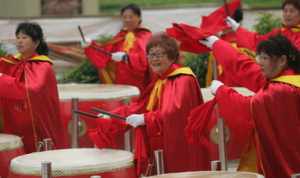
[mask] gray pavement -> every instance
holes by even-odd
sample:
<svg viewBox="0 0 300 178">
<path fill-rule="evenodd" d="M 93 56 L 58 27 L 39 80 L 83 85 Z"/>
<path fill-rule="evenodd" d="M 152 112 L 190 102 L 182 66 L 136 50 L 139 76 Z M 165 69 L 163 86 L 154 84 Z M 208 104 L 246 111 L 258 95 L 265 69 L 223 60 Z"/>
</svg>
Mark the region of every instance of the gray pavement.
<svg viewBox="0 0 300 178">
<path fill-rule="evenodd" d="M 61 18 L 39 19 L 33 19 L 33 21 L 40 23 L 44 30 L 48 42 L 64 43 L 67 42 L 75 42 L 80 40 L 79 34 L 77 30 L 77 26 L 81 25 L 84 32 L 86 36 L 90 38 L 94 38 L 99 35 L 110 34 L 115 34 L 120 28 L 121 23 L 118 18 L 114 17 L 83 17 L 81 18 Z M 192 25 L 197 26 L 200 24 L 200 20 L 202 15 L 207 15 L 211 12 L 217 8 L 215 7 L 208 7 L 204 8 L 195 8 L 173 9 L 143 10 L 143 24 L 154 32 L 163 31 L 165 28 L 170 27 L 173 22 L 179 23 L 182 22 Z M 14 41 L 14 33 L 16 26 L 21 20 L 16 20 L 2 19 L 0 22 L 0 41 Z M 243 25 L 248 28 L 251 28 L 260 12 L 269 12 L 280 18 L 280 10 L 265 10 L 263 11 L 245 11 L 244 20 Z"/>
</svg>

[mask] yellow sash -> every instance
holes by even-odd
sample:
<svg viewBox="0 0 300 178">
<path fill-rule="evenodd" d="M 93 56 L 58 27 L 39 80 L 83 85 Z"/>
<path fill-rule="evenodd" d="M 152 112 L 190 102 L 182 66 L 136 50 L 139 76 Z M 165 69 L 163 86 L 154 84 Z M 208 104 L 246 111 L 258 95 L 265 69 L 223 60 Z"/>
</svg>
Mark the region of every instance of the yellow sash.
<svg viewBox="0 0 300 178">
<path fill-rule="evenodd" d="M 289 84 L 297 87 L 300 88 L 300 75 L 284 75 L 286 76 L 281 76 L 277 78 L 272 79 L 271 81 L 275 82 L 279 82 Z"/>
<path fill-rule="evenodd" d="M 159 101 L 162 89 L 163 89 L 164 84 L 167 80 L 167 78 L 174 76 L 183 74 L 186 75 L 191 75 L 195 77 L 195 75 L 189 67 L 183 67 L 179 68 L 170 73 L 165 79 L 159 79 L 156 81 L 154 86 L 151 92 L 149 100 L 147 104 L 147 109 L 148 111 L 152 111 L 154 108 L 156 103 Z"/>
<path fill-rule="evenodd" d="M 127 52 L 128 53 L 129 51 L 133 46 L 136 39 L 134 33 L 132 32 L 128 32 L 125 37 L 125 39 L 123 45 L 123 51 Z"/>
<path fill-rule="evenodd" d="M 295 27 L 290 28 L 292 32 L 300 32 L 300 25 L 296 25 Z M 288 29 L 289 28 L 283 27 L 280 29 L 283 31 Z"/>
</svg>

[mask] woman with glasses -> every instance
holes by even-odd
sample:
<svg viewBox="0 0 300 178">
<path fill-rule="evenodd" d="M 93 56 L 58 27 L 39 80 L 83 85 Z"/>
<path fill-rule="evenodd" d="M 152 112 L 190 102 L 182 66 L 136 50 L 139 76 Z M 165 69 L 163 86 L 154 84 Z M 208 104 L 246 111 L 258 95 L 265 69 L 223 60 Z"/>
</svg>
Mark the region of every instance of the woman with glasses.
<svg viewBox="0 0 300 178">
<path fill-rule="evenodd" d="M 203 103 L 199 85 L 195 76 L 189 67 L 183 67 L 178 63 L 179 57 L 179 50 L 176 41 L 164 34 L 159 34 L 152 37 L 146 47 L 147 55 L 151 73 L 153 74 L 153 80 L 143 92 L 141 97 L 136 101 L 127 106 L 114 110 L 113 112 L 127 117 L 124 131 L 118 133 L 123 134 L 128 125 L 136 129 L 136 134 L 138 129 L 142 130 L 143 139 L 139 140 L 138 144 L 144 143 L 144 150 L 139 152 L 148 153 L 143 157 L 148 157 L 146 163 L 153 162 L 153 151 L 159 149 L 163 150 L 165 172 L 175 172 L 199 170 L 209 170 L 208 151 L 204 146 L 199 146 L 189 145 L 185 137 L 184 130 L 187 120 L 188 115 L 192 108 Z M 103 140 L 108 138 L 102 135 L 111 135 L 110 131 L 115 129 L 114 133 L 118 132 L 113 124 L 121 124 L 114 121 L 116 120 L 104 121 L 102 120 L 97 131 L 93 132 L 95 143 L 103 143 Z M 111 129 L 104 130 L 103 122 L 111 122 Z M 139 157 L 138 152 L 136 148 L 136 157 Z M 101 148 L 110 145 L 100 145 Z"/>
</svg>

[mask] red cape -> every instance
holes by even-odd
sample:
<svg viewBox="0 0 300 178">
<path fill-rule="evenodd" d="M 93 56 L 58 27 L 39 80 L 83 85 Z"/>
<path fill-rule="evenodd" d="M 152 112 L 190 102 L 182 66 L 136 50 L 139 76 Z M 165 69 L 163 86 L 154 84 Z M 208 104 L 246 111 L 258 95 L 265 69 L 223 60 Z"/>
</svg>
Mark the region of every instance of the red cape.
<svg viewBox="0 0 300 178">
<path fill-rule="evenodd" d="M 25 150 L 27 153 L 36 151 L 36 142 L 46 138 L 50 138 L 53 140 L 55 148 L 65 148 L 67 143 L 65 135 L 59 115 L 59 103 L 56 79 L 51 65 L 48 61 L 28 59 L 21 60 L 16 60 L 14 64 L 10 64 L 10 69 L 6 71 L 6 74 L 0 77 L 0 99 L 3 107 L 4 127 L 4 132 L 18 135 L 23 138 L 24 146 Z M 0 66 L 7 65 L 7 61 L 0 60 Z M 40 56 L 32 56 L 37 58 Z"/>
</svg>

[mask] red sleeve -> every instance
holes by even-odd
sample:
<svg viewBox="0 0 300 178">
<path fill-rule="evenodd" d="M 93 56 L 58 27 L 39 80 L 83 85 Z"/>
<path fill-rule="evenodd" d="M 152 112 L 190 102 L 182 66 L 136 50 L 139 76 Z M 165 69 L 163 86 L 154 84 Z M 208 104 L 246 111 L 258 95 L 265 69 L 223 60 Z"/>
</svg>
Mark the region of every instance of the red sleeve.
<svg viewBox="0 0 300 178">
<path fill-rule="evenodd" d="M 256 47 L 259 42 L 267 39 L 271 36 L 276 34 L 279 33 L 279 29 L 275 29 L 272 31 L 264 35 L 259 35 L 259 34 L 255 32 L 251 32 L 245 29 L 246 28 L 239 27 L 236 32 L 236 41 L 239 47 L 247 48 L 253 51 L 256 51 Z"/>
<path fill-rule="evenodd" d="M 245 87 L 252 91 L 256 92 L 262 87 L 263 87 L 266 81 L 264 76 L 263 75 L 259 66 L 254 60 L 243 54 L 239 52 L 228 43 L 222 40 L 218 40 L 213 46 L 213 54 L 215 57 L 219 64 L 221 64 L 228 75 L 234 76 L 235 82 L 241 86 Z"/>
<path fill-rule="evenodd" d="M 92 64 L 93 64 L 98 68 L 104 68 L 111 59 L 110 55 L 108 55 L 102 52 L 103 51 L 110 52 L 110 51 L 112 47 L 113 46 L 109 45 L 104 47 L 99 45 L 95 42 L 92 42 L 92 44 L 84 49 L 85 55 L 86 55 L 88 60 L 90 60 Z"/>
<path fill-rule="evenodd" d="M 145 116 L 146 125 L 148 134 L 152 136 L 157 136 L 161 135 L 165 127 L 183 127 L 179 129 L 182 130 L 186 124 L 188 115 L 191 109 L 196 106 L 203 103 L 202 96 L 199 89 L 199 86 L 195 78 L 190 76 L 180 76 L 175 79 L 167 82 L 164 89 L 163 93 L 161 97 L 161 108 L 157 109 L 157 110 L 146 113 Z M 177 131 L 182 135 L 183 132 Z"/>
<path fill-rule="evenodd" d="M 252 121 L 251 122 L 250 102 L 251 97 L 249 96 L 244 96 L 238 93 L 234 90 L 231 88 L 224 85 L 225 86 L 222 86 L 217 90 L 216 97 L 219 109 L 219 111 L 221 115 L 225 119 L 229 118 L 230 119 L 235 119 L 234 123 L 242 123 L 246 121 L 250 124 Z M 245 128 L 241 128 L 239 129 L 243 129 Z M 229 122 L 233 123 L 232 121 Z"/>
</svg>

